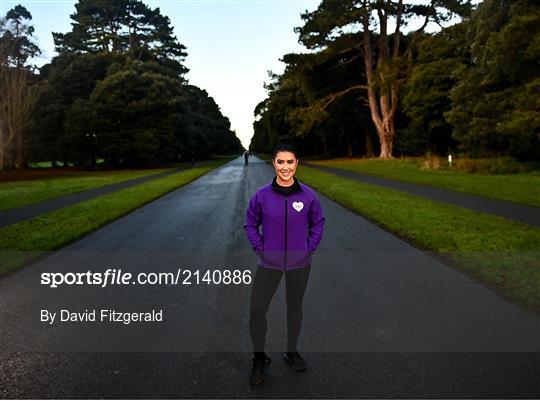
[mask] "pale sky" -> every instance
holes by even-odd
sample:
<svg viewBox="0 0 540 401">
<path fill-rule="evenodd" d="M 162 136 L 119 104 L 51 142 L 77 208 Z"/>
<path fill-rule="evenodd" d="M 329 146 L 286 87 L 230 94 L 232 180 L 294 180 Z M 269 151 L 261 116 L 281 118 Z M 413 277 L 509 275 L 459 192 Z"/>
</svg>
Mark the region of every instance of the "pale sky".
<svg viewBox="0 0 540 401">
<path fill-rule="evenodd" d="M 256 105 L 267 96 L 262 83 L 268 82 L 268 70 L 281 74 L 286 66 L 278 60 L 286 53 L 308 51 L 298 43 L 298 37 L 292 29 L 303 24 L 299 15 L 306 10 L 312 11 L 317 8 L 320 0 L 142 0 L 152 8 L 160 7 L 161 13 L 170 18 L 178 41 L 186 46 L 188 55 L 184 63 L 190 70 L 187 76 L 190 83 L 206 90 L 214 99 L 224 115 L 230 119 L 232 128 L 247 149 L 253 133 L 253 112 Z M 51 32 L 66 32 L 71 30 L 70 14 L 75 12 L 76 0 L 0 0 L 0 15 L 4 16 L 7 11 L 18 4 L 25 6 L 32 15 L 36 38 L 43 55 L 33 62 L 39 66 L 48 62 L 55 54 Z"/>
</svg>

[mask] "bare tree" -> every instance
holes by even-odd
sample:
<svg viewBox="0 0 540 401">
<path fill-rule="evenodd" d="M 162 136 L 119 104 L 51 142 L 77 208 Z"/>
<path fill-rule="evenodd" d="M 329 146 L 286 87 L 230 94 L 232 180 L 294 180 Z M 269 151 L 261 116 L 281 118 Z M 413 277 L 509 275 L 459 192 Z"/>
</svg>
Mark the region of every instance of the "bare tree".
<svg viewBox="0 0 540 401">
<path fill-rule="evenodd" d="M 33 28 L 24 20 L 31 20 L 31 15 L 23 6 L 17 5 L 7 13 L 6 17 L 0 19 L 0 169 L 4 170 L 7 166 L 18 168 L 24 167 L 26 163 L 24 129 L 30 118 L 31 110 L 36 98 L 37 85 L 33 84 L 34 76 L 32 71 L 35 67 L 26 64 L 28 59 L 40 53 L 39 49 L 32 41 Z"/>
<path fill-rule="evenodd" d="M 26 146 L 23 134 L 30 116 L 36 97 L 37 85 L 30 83 L 32 78 L 31 74 L 28 70 L 20 68 L 6 68 L 0 67 L 0 169 L 4 170 L 8 166 L 18 168 L 22 168 L 25 163 L 26 156 L 25 152 Z"/>
</svg>

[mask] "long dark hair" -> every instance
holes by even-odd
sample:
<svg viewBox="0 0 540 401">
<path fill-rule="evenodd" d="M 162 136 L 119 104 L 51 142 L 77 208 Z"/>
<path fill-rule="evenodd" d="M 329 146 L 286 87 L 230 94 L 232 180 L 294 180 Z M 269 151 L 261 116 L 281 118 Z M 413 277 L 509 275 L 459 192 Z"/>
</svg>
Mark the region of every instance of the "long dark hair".
<svg viewBox="0 0 540 401">
<path fill-rule="evenodd" d="M 273 159 L 275 159 L 277 155 L 278 152 L 289 152 L 293 153 L 296 159 L 298 159 L 298 153 L 294 144 L 291 137 L 288 135 L 284 135 L 280 137 L 279 141 L 274 150 L 273 155 Z"/>
</svg>

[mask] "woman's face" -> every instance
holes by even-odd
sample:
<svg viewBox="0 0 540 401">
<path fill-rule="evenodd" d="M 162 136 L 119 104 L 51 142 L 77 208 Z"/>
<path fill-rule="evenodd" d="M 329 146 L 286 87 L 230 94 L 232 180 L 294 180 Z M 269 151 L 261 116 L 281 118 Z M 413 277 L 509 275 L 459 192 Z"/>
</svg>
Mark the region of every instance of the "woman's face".
<svg viewBox="0 0 540 401">
<path fill-rule="evenodd" d="M 298 161 L 293 153 L 288 151 L 279 151 L 273 161 L 273 163 L 276 173 L 278 185 L 287 186 L 292 185 L 294 176 L 298 163 Z"/>
</svg>

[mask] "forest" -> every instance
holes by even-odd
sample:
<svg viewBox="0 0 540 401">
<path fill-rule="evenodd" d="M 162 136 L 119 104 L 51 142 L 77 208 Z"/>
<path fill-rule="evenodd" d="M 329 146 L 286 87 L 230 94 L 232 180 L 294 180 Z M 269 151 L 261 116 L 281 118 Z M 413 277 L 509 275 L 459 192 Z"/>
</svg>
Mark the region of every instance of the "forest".
<svg viewBox="0 0 540 401">
<path fill-rule="evenodd" d="M 254 152 L 270 152 L 282 135 L 291 135 L 305 156 L 361 156 L 388 159 L 398 156 L 461 155 L 472 158 L 508 157 L 521 161 L 540 160 L 540 7 L 538 2 L 530 0 L 486 0 L 475 5 L 467 1 L 433 1 L 420 5 L 416 2 L 392 1 L 322 0 L 315 11 L 302 14 L 303 26 L 294 28 L 300 41 L 310 52 L 286 54 L 281 59 L 287 65 L 282 75 L 269 72 L 269 80 L 266 84 L 267 98 L 255 107 L 254 135 L 250 147 Z M 428 24 L 439 27 L 434 32 L 426 33 Z"/>
<path fill-rule="evenodd" d="M 187 53 L 186 48 L 174 35 L 170 20 L 158 8 L 152 9 L 139 0 L 122 0 L 106 2 L 95 0 L 79 0 L 70 16 L 72 29 L 66 33 L 52 33 L 57 54 L 50 62 L 38 68 L 30 62 L 41 51 L 36 44 L 32 16 L 24 6 L 18 5 L 9 10 L 0 20 L 0 170 L 20 169 L 28 166 L 30 162 L 48 161 L 64 166 L 96 167 L 98 163 L 112 167 L 132 167 L 197 159 L 240 152 L 242 147 L 227 117 L 223 116 L 218 106 L 205 90 L 190 84 L 185 77 L 188 70 L 184 64 Z"/>
</svg>

